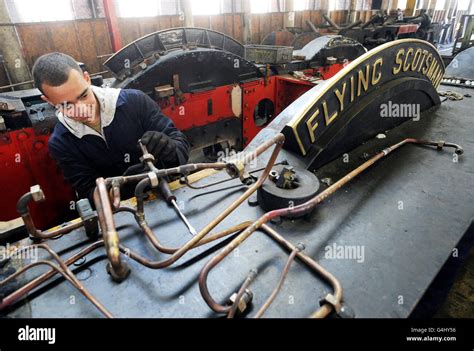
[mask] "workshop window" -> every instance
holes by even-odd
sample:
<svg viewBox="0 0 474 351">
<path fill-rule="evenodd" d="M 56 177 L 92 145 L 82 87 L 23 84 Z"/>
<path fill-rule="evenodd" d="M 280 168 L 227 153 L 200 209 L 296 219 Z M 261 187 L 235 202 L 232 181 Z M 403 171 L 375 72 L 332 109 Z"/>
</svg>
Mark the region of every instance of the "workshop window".
<svg viewBox="0 0 474 351">
<path fill-rule="evenodd" d="M 428 2 L 427 1 L 423 0 L 417 0 L 415 8 L 418 10 L 420 10 L 424 8 L 426 9 L 428 5 Z M 426 4 L 424 3 L 426 2 Z"/>
<path fill-rule="evenodd" d="M 333 1 L 329 1 L 329 10 L 332 11 L 343 10 L 348 9 L 350 4 L 350 0 L 337 0 Z"/>
<path fill-rule="evenodd" d="M 134 1 L 126 0 L 116 0 L 117 10 L 117 16 L 120 17 L 130 18 L 135 17 L 153 17 L 161 15 L 161 2 L 158 0 L 132 0 Z"/>
<path fill-rule="evenodd" d="M 279 12 L 282 11 L 282 2 L 278 0 L 254 0 L 250 2 L 251 8 L 251 12 L 256 14 L 261 13 Z"/>
<path fill-rule="evenodd" d="M 12 22 L 16 23 L 33 22 L 58 21 L 67 20 L 74 20 L 74 13 L 71 1 L 57 0 L 45 0 L 41 1 L 35 0 L 7 0 L 6 3 Z"/>
<path fill-rule="evenodd" d="M 304 11 L 310 9 L 310 0 L 294 0 L 294 11 Z"/>
<path fill-rule="evenodd" d="M 402 10 L 405 10 L 407 5 L 407 0 L 398 0 L 397 7 L 398 8 Z"/>
<path fill-rule="evenodd" d="M 369 0 L 357 0 L 356 3 L 356 10 L 359 11 L 366 11 L 371 9 L 371 1 Z"/>
<path fill-rule="evenodd" d="M 193 15 L 212 15 L 221 14 L 222 12 L 222 1 L 220 0 L 193 0 L 192 3 L 192 7 Z"/>
<path fill-rule="evenodd" d="M 460 11 L 465 11 L 469 9 L 469 5 L 471 0 L 459 0 L 458 2 L 458 6 L 457 10 Z M 471 14 L 474 7 L 474 5 L 471 9 Z"/>
</svg>

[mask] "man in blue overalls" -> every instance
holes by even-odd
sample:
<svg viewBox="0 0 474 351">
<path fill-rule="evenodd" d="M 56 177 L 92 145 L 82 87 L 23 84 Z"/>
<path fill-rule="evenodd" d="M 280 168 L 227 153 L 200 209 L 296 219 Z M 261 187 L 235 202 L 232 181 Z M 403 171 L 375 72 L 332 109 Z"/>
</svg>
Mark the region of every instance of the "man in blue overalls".
<svg viewBox="0 0 474 351">
<path fill-rule="evenodd" d="M 33 70 L 35 85 L 42 93 L 42 99 L 56 107 L 59 121 L 50 137 L 49 144 L 50 153 L 64 173 L 65 179 L 73 185 L 79 198 L 92 199 L 92 194 L 95 187 L 95 180 L 99 177 L 117 176 L 134 169 L 133 165 L 138 164 L 141 153 L 137 146 L 139 138 L 162 167 L 170 168 L 186 163 L 189 155 L 189 145 L 184 134 L 178 130 L 170 119 L 163 115 L 157 104 L 149 97 L 141 91 L 129 89 L 100 88 L 92 86 L 89 74 L 81 70 L 74 58 L 61 53 L 52 53 L 40 57 L 35 63 Z"/>
</svg>

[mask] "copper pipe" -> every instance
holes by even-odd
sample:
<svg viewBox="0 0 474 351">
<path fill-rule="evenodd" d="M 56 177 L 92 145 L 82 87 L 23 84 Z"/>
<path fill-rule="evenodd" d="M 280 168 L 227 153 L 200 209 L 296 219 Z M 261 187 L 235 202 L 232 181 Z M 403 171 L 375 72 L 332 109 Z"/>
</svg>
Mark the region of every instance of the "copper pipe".
<svg viewBox="0 0 474 351">
<path fill-rule="evenodd" d="M 181 166 L 168 169 L 163 169 L 159 170 L 155 173 L 158 178 L 165 177 L 178 174 L 187 174 L 207 169 L 213 169 L 220 170 L 228 168 L 230 164 L 223 162 L 219 162 L 215 163 L 199 163 L 183 165 Z M 128 183 L 136 183 L 144 179 L 148 178 L 148 173 L 139 174 L 128 176 L 123 176 L 107 178 L 107 185 L 115 181 L 119 181 L 123 184 Z"/>
<path fill-rule="evenodd" d="M 28 206 L 29 202 L 34 199 L 34 197 L 31 191 L 21 196 L 17 203 L 17 212 L 20 214 L 29 235 L 34 238 L 41 239 L 49 239 L 57 237 L 68 233 L 83 226 L 82 220 L 76 222 L 70 223 L 62 227 L 52 231 L 42 231 L 37 229 L 31 216 Z M 39 200 L 35 193 L 36 201 L 40 202 L 44 200 L 44 196 L 42 192 L 38 187 L 39 194 L 38 192 Z"/>
<path fill-rule="evenodd" d="M 196 186 L 190 183 L 187 176 L 185 175 L 180 182 L 180 183 L 184 184 L 191 189 L 198 190 L 200 190 L 215 186 L 216 185 L 222 184 L 236 179 L 234 178 L 230 178 L 214 182 L 199 186 Z M 249 172 L 247 173 L 252 174 L 260 172 L 264 170 L 264 168 L 260 168 Z M 275 166 L 283 164 L 287 164 L 287 161 L 281 161 L 283 162 L 278 162 L 273 165 Z"/>
<path fill-rule="evenodd" d="M 46 260 L 39 260 L 41 261 L 34 262 L 24 267 L 16 272 L 0 283 L 0 287 L 7 283 L 11 280 L 17 277 L 28 270 L 40 265 L 47 265 L 51 267 L 55 271 L 59 273 L 70 283 L 85 296 L 88 300 L 94 304 L 97 308 L 102 313 L 108 318 L 114 318 L 93 296 L 86 290 L 82 284 L 76 282 L 65 272 L 53 263 Z"/>
<path fill-rule="evenodd" d="M 44 264 L 48 265 L 61 274 L 74 286 L 91 302 L 108 318 L 112 318 L 113 317 L 101 303 L 92 295 L 86 290 L 82 284 L 76 277 L 64 262 L 48 245 L 44 244 L 41 244 L 24 247 L 17 251 L 18 252 L 24 251 L 28 249 L 40 248 L 48 252 L 58 263 L 59 267 L 50 262 L 45 260 L 32 263 L 24 267 L 8 277 L 4 280 L 0 282 L 0 286 L 6 284 L 28 270 L 40 264 Z"/>
<path fill-rule="evenodd" d="M 28 293 L 56 274 L 57 273 L 54 269 L 44 273 L 40 276 L 31 281 L 5 297 L 0 302 L 0 311 L 7 307 L 11 305 Z M 69 266 L 84 257 L 98 248 L 102 247 L 104 244 L 103 239 L 90 245 L 72 256 L 63 262 Z"/>
<path fill-rule="evenodd" d="M 111 276 L 115 281 L 120 282 L 127 278 L 130 272 L 130 270 L 126 264 L 121 260 L 119 246 L 119 237 L 115 227 L 114 219 L 109 197 L 105 181 L 102 177 L 96 180 L 96 188 L 93 195 L 101 229 L 109 262 L 107 269 Z"/>
<path fill-rule="evenodd" d="M 240 224 L 219 232 L 205 237 L 196 244 L 193 248 L 199 247 L 214 241 L 230 235 L 234 233 L 239 232 L 247 227 L 251 222 L 244 222 Z M 179 248 L 173 248 L 167 247 L 162 245 L 157 238 L 153 233 L 153 232 L 146 222 L 147 221 L 141 221 L 139 224 L 141 228 L 145 235 L 154 247 L 158 250 L 163 253 L 169 254 L 173 254 L 179 250 Z"/>
<path fill-rule="evenodd" d="M 337 303 L 341 302 L 343 298 L 343 290 L 341 285 L 337 278 L 310 257 L 302 252 L 297 252 L 297 258 L 318 274 L 330 284 L 333 290 L 333 295 Z M 277 242 L 282 245 L 288 250 L 294 251 L 296 247 L 280 234 L 266 224 L 263 224 L 261 228 L 268 235 Z M 320 308 L 309 317 L 312 318 L 325 318 L 334 308 L 328 304 L 323 304 Z"/>
<path fill-rule="evenodd" d="M 218 313 L 228 313 L 230 307 L 218 304 L 212 297 L 209 292 L 207 285 L 207 277 L 210 271 L 230 253 L 236 248 L 253 233 L 269 221 L 277 217 L 298 215 L 305 214 L 312 210 L 313 208 L 361 173 L 381 159 L 400 147 L 408 143 L 436 146 L 440 149 L 446 146 L 455 148 L 455 153 L 460 154 L 464 153 L 459 145 L 449 143 L 426 141 L 408 138 L 385 149 L 355 169 L 335 183 L 319 194 L 305 203 L 294 207 L 285 208 L 268 212 L 262 216 L 250 226 L 246 229 L 205 265 L 200 274 L 199 281 L 200 290 L 203 297 L 211 309 Z M 325 315 L 327 308 L 319 310 L 312 315 L 315 317 Z"/>
<path fill-rule="evenodd" d="M 275 144 L 275 146 L 265 169 L 257 181 L 227 208 L 221 213 L 196 235 L 183 246 L 181 247 L 169 257 L 161 261 L 150 261 L 120 244 L 120 251 L 127 254 L 131 258 L 149 268 L 155 269 L 159 269 L 167 267 L 171 265 L 193 248 L 214 228 L 239 206 L 263 184 L 272 168 L 283 145 L 284 139 L 283 134 L 278 134 L 271 139 L 258 147 L 248 159 L 253 159 L 265 151 L 271 146 Z"/>
<path fill-rule="evenodd" d="M 145 219 L 142 219 L 137 216 L 137 211 L 132 208 L 123 206 L 119 208 L 116 212 L 128 212 L 134 215 L 135 219 L 145 235 L 152 245 L 160 252 L 168 254 L 172 254 L 176 252 L 180 248 L 173 248 L 164 246 L 158 239 L 154 234 L 152 230 L 149 226 Z M 219 232 L 205 237 L 195 246 L 196 248 L 217 240 L 230 235 L 234 233 L 239 232 L 248 227 L 252 223 L 251 221 L 247 221 Z"/>
<path fill-rule="evenodd" d="M 323 277 L 327 281 L 330 283 L 334 291 L 333 295 L 338 305 L 342 300 L 342 288 L 340 282 L 328 271 L 311 258 L 302 252 L 301 249 L 294 245 L 273 229 L 264 223 L 261 228 L 263 231 L 278 243 L 282 245 L 288 250 L 292 252 L 295 251 L 298 258 L 311 269 Z M 199 279 L 199 285 L 202 296 L 211 309 L 218 313 L 228 314 L 232 306 L 222 305 L 218 304 L 212 297 L 209 292 L 207 286 L 207 273 L 203 273 L 212 260 L 216 259 L 217 255 L 207 263 L 201 272 Z M 330 304 L 325 304 L 310 316 L 312 318 L 324 318 L 334 309 Z M 226 250 L 227 247 L 223 249 Z"/>
<path fill-rule="evenodd" d="M 251 270 L 248 275 L 246 279 L 237 293 L 236 296 L 235 300 L 231 306 L 227 318 L 231 319 L 232 318 L 233 318 L 236 312 L 239 305 L 241 299 L 245 292 L 256 277 L 257 275 L 257 270 Z"/>
<path fill-rule="evenodd" d="M 291 252 L 289 257 L 287 263 L 286 263 L 279 281 L 276 287 L 273 291 L 270 296 L 264 304 L 259 310 L 254 318 L 261 318 L 270 305 L 271 305 L 283 286 L 285 280 L 289 272 L 289 270 L 298 252 L 304 251 L 304 244 L 298 244 Z"/>
</svg>

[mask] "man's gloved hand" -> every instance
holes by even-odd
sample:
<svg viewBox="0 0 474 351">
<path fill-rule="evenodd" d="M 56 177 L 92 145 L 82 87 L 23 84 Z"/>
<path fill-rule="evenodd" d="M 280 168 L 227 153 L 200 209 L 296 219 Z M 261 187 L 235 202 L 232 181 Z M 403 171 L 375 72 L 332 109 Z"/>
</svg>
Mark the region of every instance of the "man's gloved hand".
<svg viewBox="0 0 474 351">
<path fill-rule="evenodd" d="M 156 161 L 160 160 L 169 163 L 177 161 L 177 147 L 175 141 L 165 134 L 160 132 L 154 131 L 147 131 L 140 140 L 146 147 L 149 153 L 150 153 L 154 156 Z"/>
<path fill-rule="evenodd" d="M 148 172 L 148 167 L 147 167 L 141 163 L 130 166 L 123 174 L 123 176 L 129 176 L 136 175 Z"/>
</svg>

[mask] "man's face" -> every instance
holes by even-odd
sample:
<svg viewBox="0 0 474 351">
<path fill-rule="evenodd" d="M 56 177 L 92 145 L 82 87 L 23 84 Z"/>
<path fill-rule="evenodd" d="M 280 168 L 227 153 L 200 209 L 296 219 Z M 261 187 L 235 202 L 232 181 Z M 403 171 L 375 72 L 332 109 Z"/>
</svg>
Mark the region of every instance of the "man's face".
<svg viewBox="0 0 474 351">
<path fill-rule="evenodd" d="M 86 124 L 98 124 L 99 115 L 96 111 L 96 106 L 97 102 L 91 88 L 91 81 L 87 72 L 82 73 L 75 70 L 70 70 L 68 79 L 64 84 L 55 87 L 47 84 L 42 84 L 42 90 L 44 94 L 41 98 L 55 107 L 66 116 L 76 121 Z"/>
</svg>

